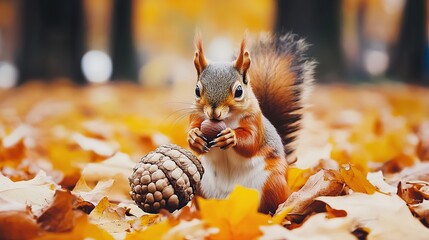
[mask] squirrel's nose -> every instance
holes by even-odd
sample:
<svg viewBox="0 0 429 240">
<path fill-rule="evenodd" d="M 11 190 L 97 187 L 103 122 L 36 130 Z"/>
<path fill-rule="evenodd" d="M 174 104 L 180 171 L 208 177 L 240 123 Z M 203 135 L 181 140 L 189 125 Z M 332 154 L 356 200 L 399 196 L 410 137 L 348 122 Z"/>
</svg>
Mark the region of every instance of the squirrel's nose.
<svg viewBox="0 0 429 240">
<path fill-rule="evenodd" d="M 221 114 L 221 112 L 220 111 L 216 111 L 216 109 L 214 109 L 212 114 L 212 118 L 218 120 L 220 120 Z"/>
</svg>

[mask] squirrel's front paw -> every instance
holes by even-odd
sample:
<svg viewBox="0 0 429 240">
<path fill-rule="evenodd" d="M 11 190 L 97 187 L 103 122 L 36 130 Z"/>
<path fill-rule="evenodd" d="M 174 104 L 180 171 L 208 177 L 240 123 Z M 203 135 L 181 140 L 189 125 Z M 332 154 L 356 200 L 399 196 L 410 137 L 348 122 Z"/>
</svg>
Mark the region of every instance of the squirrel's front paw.
<svg viewBox="0 0 429 240">
<path fill-rule="evenodd" d="M 205 153 L 209 151 L 209 149 L 207 146 L 207 140 L 203 135 L 201 131 L 197 128 L 193 128 L 188 132 L 188 136 L 187 139 L 189 144 L 192 149 L 201 153 Z"/>
<path fill-rule="evenodd" d="M 234 130 L 230 128 L 227 128 L 219 133 L 217 138 L 216 138 L 208 144 L 212 147 L 219 147 L 222 149 L 228 149 L 228 148 L 236 146 L 237 142 L 237 140 L 236 135 Z"/>
</svg>

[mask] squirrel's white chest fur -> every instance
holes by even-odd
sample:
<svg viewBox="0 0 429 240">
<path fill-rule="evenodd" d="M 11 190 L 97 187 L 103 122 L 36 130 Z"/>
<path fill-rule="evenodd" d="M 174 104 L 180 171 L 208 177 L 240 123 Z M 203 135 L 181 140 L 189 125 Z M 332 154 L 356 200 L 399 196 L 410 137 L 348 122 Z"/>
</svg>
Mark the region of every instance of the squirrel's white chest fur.
<svg viewBox="0 0 429 240">
<path fill-rule="evenodd" d="M 262 188 L 269 174 L 265 169 L 265 159 L 261 156 L 255 156 L 249 159 L 237 154 L 233 148 L 225 150 L 218 148 L 214 148 L 207 153 L 201 156 L 202 164 L 205 170 L 201 183 L 201 190 L 205 197 L 210 198 L 226 198 L 231 192 L 236 185 L 241 185 L 245 187 L 256 189 L 261 197 Z M 233 129 L 237 127 L 238 123 L 236 122 L 226 122 L 227 126 Z"/>
</svg>

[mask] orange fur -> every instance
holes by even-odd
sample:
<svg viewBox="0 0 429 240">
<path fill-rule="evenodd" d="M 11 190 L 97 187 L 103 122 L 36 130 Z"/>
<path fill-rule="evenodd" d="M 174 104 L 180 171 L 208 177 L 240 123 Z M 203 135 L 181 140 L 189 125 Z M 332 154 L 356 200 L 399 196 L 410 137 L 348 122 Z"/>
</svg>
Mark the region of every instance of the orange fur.
<svg viewBox="0 0 429 240">
<path fill-rule="evenodd" d="M 266 164 L 265 169 L 270 172 L 270 173 L 262 189 L 262 193 L 259 211 L 265 213 L 275 213 L 279 204 L 283 203 L 289 195 L 289 192 L 285 176 L 287 165 L 285 159 L 273 157 L 265 160 Z"/>
<path fill-rule="evenodd" d="M 197 72 L 199 76 L 203 70 L 207 67 L 207 62 L 205 57 L 204 54 L 202 43 L 202 39 L 198 36 L 196 36 L 196 43 L 197 51 L 195 52 L 194 63 Z"/>
<path fill-rule="evenodd" d="M 261 114 L 256 114 L 258 115 L 253 115 L 242 118 L 239 123 L 239 127 L 235 129 L 235 132 L 237 140 L 237 144 L 234 148 L 235 151 L 242 156 L 249 158 L 255 155 L 260 151 L 263 139 Z"/>
</svg>

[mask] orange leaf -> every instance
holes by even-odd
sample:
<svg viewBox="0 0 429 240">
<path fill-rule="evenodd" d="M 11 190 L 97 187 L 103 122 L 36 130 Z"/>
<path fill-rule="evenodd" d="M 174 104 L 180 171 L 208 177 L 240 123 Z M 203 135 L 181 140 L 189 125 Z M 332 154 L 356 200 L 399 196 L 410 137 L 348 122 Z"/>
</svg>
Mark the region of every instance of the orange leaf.
<svg viewBox="0 0 429 240">
<path fill-rule="evenodd" d="M 227 199 L 223 200 L 198 198 L 197 200 L 200 208 L 202 219 L 208 223 L 210 227 L 215 227 L 219 229 L 219 232 L 210 236 L 210 239 L 251 239 L 260 236 L 262 233 L 258 226 L 267 225 L 270 219 L 269 215 L 262 214 L 257 212 L 259 201 L 258 191 L 252 189 L 248 189 L 237 185 Z"/>
<path fill-rule="evenodd" d="M 2 239 L 7 236 L 8 239 L 29 239 L 33 238 L 39 234 L 41 230 L 39 226 L 36 222 L 28 213 L 19 211 L 2 211 L 0 214 L 0 235 Z"/>
<path fill-rule="evenodd" d="M 36 239 L 39 240 L 46 240 L 67 239 L 83 239 L 90 238 L 94 239 L 113 240 L 114 238 L 109 234 L 95 225 L 89 223 L 87 215 L 83 214 L 76 221 L 76 225 L 72 231 L 64 233 L 47 233 Z"/>
<path fill-rule="evenodd" d="M 366 178 L 357 168 L 352 165 L 348 164 L 345 164 L 341 166 L 340 170 L 340 174 L 344 181 L 352 190 L 356 192 L 360 192 L 369 194 L 373 194 L 376 190 L 376 189 Z"/>
<path fill-rule="evenodd" d="M 147 239 L 156 240 L 161 239 L 173 226 L 168 222 L 170 221 L 166 220 L 162 222 L 157 224 L 152 225 L 145 230 L 140 232 L 135 232 L 129 233 L 127 234 L 125 239 L 128 240 L 134 240 Z"/>
</svg>

